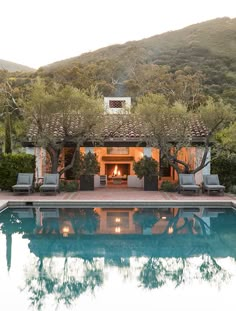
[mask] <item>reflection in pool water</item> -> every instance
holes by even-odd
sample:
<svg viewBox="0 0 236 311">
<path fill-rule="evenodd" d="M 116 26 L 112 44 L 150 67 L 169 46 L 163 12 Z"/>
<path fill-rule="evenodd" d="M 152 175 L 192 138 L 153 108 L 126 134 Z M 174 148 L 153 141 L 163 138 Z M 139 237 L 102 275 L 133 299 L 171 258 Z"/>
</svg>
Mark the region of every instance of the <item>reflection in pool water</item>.
<svg viewBox="0 0 236 311">
<path fill-rule="evenodd" d="M 232 295 L 236 281 L 236 213 L 233 209 L 195 208 L 182 209 L 178 208 L 165 209 L 145 208 L 141 209 L 135 208 L 80 208 L 76 209 L 66 208 L 10 208 L 0 215 L 0 247 L 1 297 L 5 297 L 3 292 L 11 291 L 13 299 L 1 298 L 0 303 L 1 310 L 16 307 L 20 310 L 68 310 L 109 310 L 132 309 L 141 310 L 150 305 L 162 306 L 166 310 L 188 310 L 183 305 L 183 300 L 195 300 L 191 310 L 198 309 L 205 298 L 204 305 L 219 311 L 222 307 L 233 307 Z M 196 293 L 203 298 L 195 301 Z M 169 300 L 170 294 L 173 299 Z"/>
</svg>

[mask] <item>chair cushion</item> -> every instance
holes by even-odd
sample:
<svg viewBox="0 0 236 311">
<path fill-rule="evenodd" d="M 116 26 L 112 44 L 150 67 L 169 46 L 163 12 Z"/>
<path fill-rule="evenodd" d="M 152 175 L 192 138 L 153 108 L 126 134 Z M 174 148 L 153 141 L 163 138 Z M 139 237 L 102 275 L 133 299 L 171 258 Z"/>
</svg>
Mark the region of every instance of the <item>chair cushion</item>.
<svg viewBox="0 0 236 311">
<path fill-rule="evenodd" d="M 182 180 L 182 184 L 185 185 L 193 185 L 193 181 L 192 176 L 184 176 L 184 178 Z"/>
<path fill-rule="evenodd" d="M 30 182 L 30 180 L 29 176 L 25 175 L 19 175 L 18 179 L 17 184 L 29 184 Z"/>
<path fill-rule="evenodd" d="M 206 184 L 205 189 L 209 190 L 207 189 L 212 190 L 224 190 L 225 188 L 225 186 L 221 185 L 207 185 Z"/>
<path fill-rule="evenodd" d="M 44 184 L 51 184 L 55 185 L 56 184 L 56 180 L 55 176 L 46 176 Z"/>
<path fill-rule="evenodd" d="M 214 176 L 207 176 L 207 184 L 210 185 L 218 185 L 219 184 L 217 178 Z"/>
</svg>

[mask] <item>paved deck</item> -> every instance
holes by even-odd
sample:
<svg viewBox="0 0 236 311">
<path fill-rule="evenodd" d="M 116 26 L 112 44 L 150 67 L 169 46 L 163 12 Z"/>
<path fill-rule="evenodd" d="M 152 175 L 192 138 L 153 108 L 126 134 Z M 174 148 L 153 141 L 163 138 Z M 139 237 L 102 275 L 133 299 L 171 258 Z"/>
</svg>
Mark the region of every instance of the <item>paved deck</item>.
<svg viewBox="0 0 236 311">
<path fill-rule="evenodd" d="M 0 201 L 2 202 L 1 206 L 7 201 L 65 201 L 133 201 L 190 201 L 194 202 L 199 201 L 209 201 L 218 202 L 222 201 L 227 202 L 234 202 L 236 205 L 236 195 L 227 194 L 226 192 L 224 196 L 217 194 L 210 194 L 212 195 L 202 194 L 198 195 L 190 193 L 182 194 L 159 191 L 144 191 L 143 189 L 131 188 L 122 188 L 118 186 L 116 187 L 111 187 L 97 188 L 93 191 L 63 192 L 59 194 L 44 194 L 34 193 L 29 195 L 25 194 L 14 194 L 11 192 L 6 192 L 4 191 L 0 192 Z"/>
</svg>

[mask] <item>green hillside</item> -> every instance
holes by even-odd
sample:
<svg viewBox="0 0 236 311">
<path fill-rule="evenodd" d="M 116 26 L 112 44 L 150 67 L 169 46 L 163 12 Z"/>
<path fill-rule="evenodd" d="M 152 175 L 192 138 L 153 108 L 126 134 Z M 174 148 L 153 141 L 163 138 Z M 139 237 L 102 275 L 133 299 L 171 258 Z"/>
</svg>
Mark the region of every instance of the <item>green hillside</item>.
<svg viewBox="0 0 236 311">
<path fill-rule="evenodd" d="M 118 95 L 131 96 L 138 96 L 150 92 L 162 92 L 164 81 L 171 80 L 180 81 L 180 78 L 198 75 L 198 81 L 202 81 L 205 94 L 213 96 L 219 96 L 236 105 L 236 19 L 232 19 L 225 17 L 189 26 L 180 30 L 165 33 L 138 41 L 134 41 L 119 45 L 115 45 L 104 48 L 69 59 L 61 61 L 39 69 L 38 73 L 43 76 L 55 79 L 59 82 L 66 83 L 70 83 L 79 88 L 87 88 L 91 85 L 97 85 L 98 89 L 106 96 Z"/>
<path fill-rule="evenodd" d="M 12 62 L 0 59 L 0 70 L 6 70 L 10 72 L 15 72 L 19 71 L 24 72 L 30 72 L 35 71 L 35 69 L 22 65 Z"/>
</svg>

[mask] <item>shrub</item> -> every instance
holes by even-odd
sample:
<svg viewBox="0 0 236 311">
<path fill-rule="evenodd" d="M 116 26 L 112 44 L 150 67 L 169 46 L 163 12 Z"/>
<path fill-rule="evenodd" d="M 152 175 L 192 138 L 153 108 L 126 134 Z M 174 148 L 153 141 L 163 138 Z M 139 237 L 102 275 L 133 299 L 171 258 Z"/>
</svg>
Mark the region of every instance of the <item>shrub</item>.
<svg viewBox="0 0 236 311">
<path fill-rule="evenodd" d="M 236 155 L 232 155 L 229 157 L 226 155 L 222 155 L 218 157 L 212 162 L 211 169 L 212 174 L 217 174 L 219 175 L 220 183 L 224 185 L 225 185 L 226 189 L 229 190 L 231 186 L 236 185 L 236 173 L 235 175 L 236 169 Z"/>
<path fill-rule="evenodd" d="M 81 170 L 80 174 L 83 175 L 92 175 L 97 174 L 100 170 L 99 162 L 98 162 L 96 154 L 89 152 L 86 154 L 81 155 L 80 160 L 80 164 L 81 166 L 80 170 Z"/>
<path fill-rule="evenodd" d="M 60 185 L 59 183 L 60 191 L 65 191 L 65 186 L 66 182 L 63 180 L 62 182 L 60 179 Z"/>
<path fill-rule="evenodd" d="M 158 176 L 158 162 L 154 159 L 151 157 L 144 156 L 143 158 L 138 161 L 133 163 L 133 168 L 137 177 L 141 179 L 141 178 L 145 176 L 148 177 L 154 176 Z"/>
<path fill-rule="evenodd" d="M 161 185 L 161 188 L 160 189 L 166 192 L 175 192 L 177 188 L 177 184 L 176 183 L 172 183 L 169 181 L 163 181 Z"/>
<path fill-rule="evenodd" d="M 78 191 L 79 185 L 77 181 L 60 181 L 60 189 L 61 191 L 70 192 L 74 192 Z"/>
<path fill-rule="evenodd" d="M 64 187 L 64 191 L 67 192 L 74 192 L 78 191 L 78 182 L 76 181 L 68 181 L 70 182 L 65 182 Z"/>
<path fill-rule="evenodd" d="M 12 190 L 12 185 L 16 184 L 17 178 L 18 173 L 34 173 L 35 171 L 35 156 L 27 154 L 1 154 L 0 159 L 0 188 L 3 190 Z"/>
<path fill-rule="evenodd" d="M 236 185 L 232 185 L 231 187 L 230 185 L 229 191 L 234 194 L 236 194 Z"/>
</svg>

